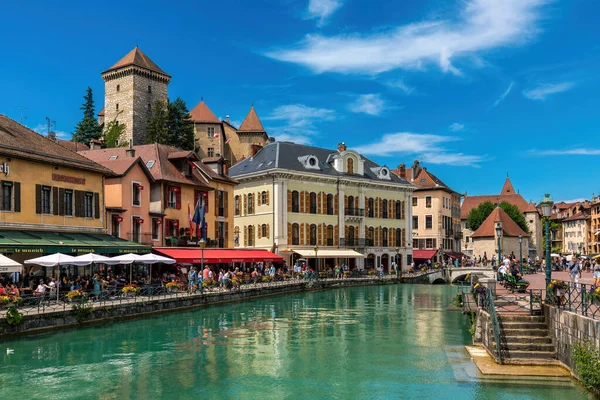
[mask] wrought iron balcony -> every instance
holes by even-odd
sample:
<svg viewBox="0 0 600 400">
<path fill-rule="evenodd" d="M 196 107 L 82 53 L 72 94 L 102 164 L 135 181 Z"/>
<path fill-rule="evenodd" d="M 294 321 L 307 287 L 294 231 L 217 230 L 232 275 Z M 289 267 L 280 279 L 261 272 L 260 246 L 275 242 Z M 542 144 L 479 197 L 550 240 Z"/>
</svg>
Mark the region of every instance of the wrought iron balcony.
<svg viewBox="0 0 600 400">
<path fill-rule="evenodd" d="M 345 208 L 345 215 L 348 216 L 353 216 L 364 217 L 365 215 L 365 210 L 362 208 Z"/>
</svg>

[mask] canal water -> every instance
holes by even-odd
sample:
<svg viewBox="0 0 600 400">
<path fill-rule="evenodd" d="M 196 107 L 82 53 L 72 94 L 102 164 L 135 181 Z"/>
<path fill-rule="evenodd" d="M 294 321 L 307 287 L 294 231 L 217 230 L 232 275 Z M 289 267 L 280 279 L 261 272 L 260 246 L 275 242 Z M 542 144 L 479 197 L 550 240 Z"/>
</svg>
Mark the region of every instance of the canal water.
<svg viewBox="0 0 600 400">
<path fill-rule="evenodd" d="M 575 399 L 586 398 L 578 387 L 569 382 L 518 382 L 481 379 L 463 347 L 471 341 L 468 319 L 459 312 L 448 309 L 457 290 L 451 286 L 391 285 L 339 289 L 320 292 L 294 294 L 110 324 L 3 341 L 1 346 L 15 350 L 11 355 L 0 347 L 0 398 L 55 399 L 293 399 Z"/>
</svg>

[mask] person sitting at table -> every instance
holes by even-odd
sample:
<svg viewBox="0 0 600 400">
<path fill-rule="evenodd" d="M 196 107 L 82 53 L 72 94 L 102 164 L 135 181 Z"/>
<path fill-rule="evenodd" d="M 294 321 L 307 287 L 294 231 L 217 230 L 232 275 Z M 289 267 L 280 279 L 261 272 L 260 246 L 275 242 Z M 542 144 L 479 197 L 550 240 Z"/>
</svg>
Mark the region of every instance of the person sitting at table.
<svg viewBox="0 0 600 400">
<path fill-rule="evenodd" d="M 20 296 L 20 292 L 18 288 L 13 284 L 11 284 L 7 291 L 8 294 L 14 296 Z"/>
<path fill-rule="evenodd" d="M 516 265 L 514 265 L 512 271 L 511 270 L 511 275 L 514 277 L 517 282 L 521 280 L 522 280 L 522 276 L 519 272 Z"/>
<path fill-rule="evenodd" d="M 34 290 L 34 295 L 44 295 L 46 291 L 46 289 L 50 289 L 50 286 L 46 285 L 43 280 L 44 279 L 40 279 L 39 283 L 35 291 Z"/>
</svg>

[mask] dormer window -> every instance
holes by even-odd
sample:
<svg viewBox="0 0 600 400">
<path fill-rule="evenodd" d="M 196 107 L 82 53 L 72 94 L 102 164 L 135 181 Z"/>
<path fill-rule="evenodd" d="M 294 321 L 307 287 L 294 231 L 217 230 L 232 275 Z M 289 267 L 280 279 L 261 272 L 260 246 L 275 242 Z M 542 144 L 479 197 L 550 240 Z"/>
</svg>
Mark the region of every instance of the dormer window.
<svg viewBox="0 0 600 400">
<path fill-rule="evenodd" d="M 378 179 L 389 180 L 391 180 L 391 177 L 390 172 L 388 168 L 384 166 L 385 167 L 379 167 L 371 168 L 371 171 L 375 174 Z"/>
<path fill-rule="evenodd" d="M 298 161 L 307 169 L 311 169 L 320 170 L 319 163 L 319 162 L 316 156 L 312 155 L 306 155 L 308 156 L 304 156 L 298 157 Z"/>
<path fill-rule="evenodd" d="M 348 158 L 347 161 L 347 171 L 345 171 L 349 174 L 354 174 L 354 161 L 352 158 Z"/>
</svg>

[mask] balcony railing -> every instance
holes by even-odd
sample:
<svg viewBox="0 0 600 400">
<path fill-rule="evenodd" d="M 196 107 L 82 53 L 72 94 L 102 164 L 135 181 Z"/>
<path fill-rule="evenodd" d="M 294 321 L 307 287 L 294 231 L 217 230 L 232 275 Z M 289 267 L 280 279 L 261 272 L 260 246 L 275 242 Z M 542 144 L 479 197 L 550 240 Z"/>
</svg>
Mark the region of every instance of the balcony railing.
<svg viewBox="0 0 600 400">
<path fill-rule="evenodd" d="M 345 215 L 348 216 L 357 216 L 364 217 L 365 215 L 365 210 L 361 208 L 346 208 L 345 211 Z"/>
</svg>

